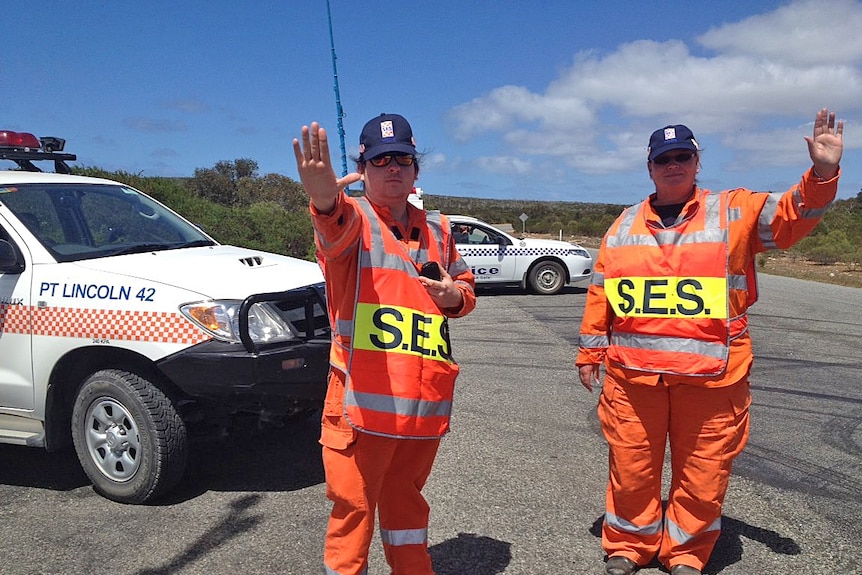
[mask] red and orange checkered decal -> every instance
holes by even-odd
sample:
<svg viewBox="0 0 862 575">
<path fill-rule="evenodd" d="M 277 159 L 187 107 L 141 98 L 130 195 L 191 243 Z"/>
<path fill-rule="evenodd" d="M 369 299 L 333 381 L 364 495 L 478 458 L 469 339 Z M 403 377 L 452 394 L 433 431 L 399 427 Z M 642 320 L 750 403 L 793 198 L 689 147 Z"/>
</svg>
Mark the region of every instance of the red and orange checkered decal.
<svg viewBox="0 0 862 575">
<path fill-rule="evenodd" d="M 28 334 L 57 337 L 86 338 L 179 344 L 196 344 L 213 338 L 196 327 L 180 313 L 101 309 L 63 308 L 37 308 L 20 305 L 0 304 L 0 331 L 7 333 Z M 28 324 L 32 312 L 32 330 Z"/>
</svg>

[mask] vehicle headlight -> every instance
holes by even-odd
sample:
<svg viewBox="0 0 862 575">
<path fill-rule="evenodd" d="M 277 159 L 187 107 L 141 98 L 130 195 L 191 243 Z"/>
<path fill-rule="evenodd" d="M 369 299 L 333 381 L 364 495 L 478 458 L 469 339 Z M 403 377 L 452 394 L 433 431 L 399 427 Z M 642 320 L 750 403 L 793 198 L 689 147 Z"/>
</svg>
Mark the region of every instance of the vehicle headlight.
<svg viewBox="0 0 862 575">
<path fill-rule="evenodd" d="M 592 259 L 588 251 L 584 249 L 579 246 L 572 246 L 574 247 L 570 250 L 570 254 L 580 256 L 588 259 Z"/>
<path fill-rule="evenodd" d="M 181 307 L 180 311 L 194 323 L 218 339 L 234 343 L 240 343 L 238 311 L 242 302 L 237 300 L 220 300 L 187 304 Z M 283 320 L 278 310 L 268 303 L 263 302 L 252 305 L 249 311 L 248 322 L 249 335 L 254 342 L 265 344 L 291 340 L 297 338 L 290 325 Z"/>
</svg>

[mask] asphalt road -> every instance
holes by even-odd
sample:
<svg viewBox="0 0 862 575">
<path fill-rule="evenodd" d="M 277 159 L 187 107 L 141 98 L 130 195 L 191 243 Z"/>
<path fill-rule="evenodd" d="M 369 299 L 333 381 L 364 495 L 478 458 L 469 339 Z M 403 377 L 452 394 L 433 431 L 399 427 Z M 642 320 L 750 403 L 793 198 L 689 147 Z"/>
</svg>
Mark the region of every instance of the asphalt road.
<svg viewBox="0 0 862 575">
<path fill-rule="evenodd" d="M 572 286 L 561 296 L 541 297 L 505 291 L 481 293 L 475 313 L 452 323 L 453 346 L 463 371 L 457 386 L 453 431 L 444 441 L 426 492 L 432 507 L 431 550 L 437 575 L 515 575 L 598 574 L 604 568 L 599 536 L 606 474 L 606 450 L 595 415 L 596 398 L 577 385 L 572 363 L 585 290 Z M 315 420 L 303 420 L 277 430 L 238 433 L 223 439 L 196 439 L 192 469 L 177 494 L 155 506 L 127 506 L 109 502 L 94 493 L 71 452 L 53 454 L 16 446 L 0 445 L 0 573 L 6 575 L 110 573 L 114 575 L 321 573 L 321 553 L 327 510 Z M 753 375 L 753 436 L 737 463 L 724 511 L 723 532 L 706 573 L 732 575 L 759 573 L 858 573 L 862 531 L 862 290 L 762 275 L 762 297 L 750 315 L 757 358 Z M 369 575 L 388 573 L 376 536 Z M 663 573 L 655 564 L 640 572 L 648 575 Z"/>
</svg>

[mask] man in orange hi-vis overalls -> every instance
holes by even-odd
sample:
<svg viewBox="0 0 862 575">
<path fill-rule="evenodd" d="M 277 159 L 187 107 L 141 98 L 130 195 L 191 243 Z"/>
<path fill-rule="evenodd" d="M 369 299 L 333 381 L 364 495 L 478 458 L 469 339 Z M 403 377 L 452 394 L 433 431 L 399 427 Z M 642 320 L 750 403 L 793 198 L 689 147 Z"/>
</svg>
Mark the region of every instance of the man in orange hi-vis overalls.
<svg viewBox="0 0 862 575">
<path fill-rule="evenodd" d="M 375 527 L 375 514 L 377 510 L 385 555 L 394 575 L 433 575 L 427 537 L 429 508 L 421 492 L 432 467 L 441 437 L 448 431 L 454 385 L 458 370 L 451 351 L 447 319 L 465 315 L 475 308 L 474 276 L 456 250 L 446 216 L 414 207 L 407 201 L 419 173 L 419 158 L 409 123 L 401 115 L 383 114 L 368 122 L 361 133 L 357 172 L 337 179 L 331 165 L 326 132 L 315 123 L 302 128 L 302 141 L 294 140 L 294 151 L 301 180 L 309 198 L 319 258 L 325 277 L 330 319 L 333 331 L 328 390 L 323 412 L 321 438 L 328 497 L 333 503 L 324 548 L 324 567 L 326 575 L 357 575 L 367 573 L 369 548 Z M 350 198 L 341 190 L 362 179 L 366 197 Z"/>
<path fill-rule="evenodd" d="M 836 124 L 835 115 L 824 108 L 816 115 L 812 137 L 806 137 L 813 167 L 786 193 L 756 193 L 742 188 L 715 194 L 696 186 L 700 149 L 691 131 L 684 125 L 665 126 L 650 137 L 647 168 L 656 190 L 648 199 L 625 210 L 605 234 L 594 269 L 580 331 L 577 364 L 581 383 L 591 392 L 603 363 L 607 372 L 597 411 L 609 446 L 609 477 L 602 542 L 607 556 L 606 575 L 629 575 L 657 556 L 673 575 L 699 575 L 709 558 L 720 531 L 722 507 L 734 458 L 742 451 L 749 434 L 751 342 L 747 327 L 747 309 L 757 299 L 754 260 L 756 253 L 790 246 L 814 229 L 836 194 L 842 148 L 843 121 Z M 667 440 L 670 444 L 672 473 L 666 511 L 662 514 L 662 468 Z"/>
</svg>

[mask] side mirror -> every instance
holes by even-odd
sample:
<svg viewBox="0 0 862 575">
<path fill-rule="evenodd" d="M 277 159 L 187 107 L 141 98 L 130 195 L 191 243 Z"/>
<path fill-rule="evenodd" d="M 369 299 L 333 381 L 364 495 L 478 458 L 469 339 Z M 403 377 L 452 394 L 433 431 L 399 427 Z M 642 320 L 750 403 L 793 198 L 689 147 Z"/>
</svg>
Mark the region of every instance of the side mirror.
<svg viewBox="0 0 862 575">
<path fill-rule="evenodd" d="M 19 257 L 18 253 L 14 246 L 8 241 L 4 240 L 0 240 L 0 273 L 7 273 L 18 274 L 24 271 L 25 267 L 23 259 Z"/>
</svg>

